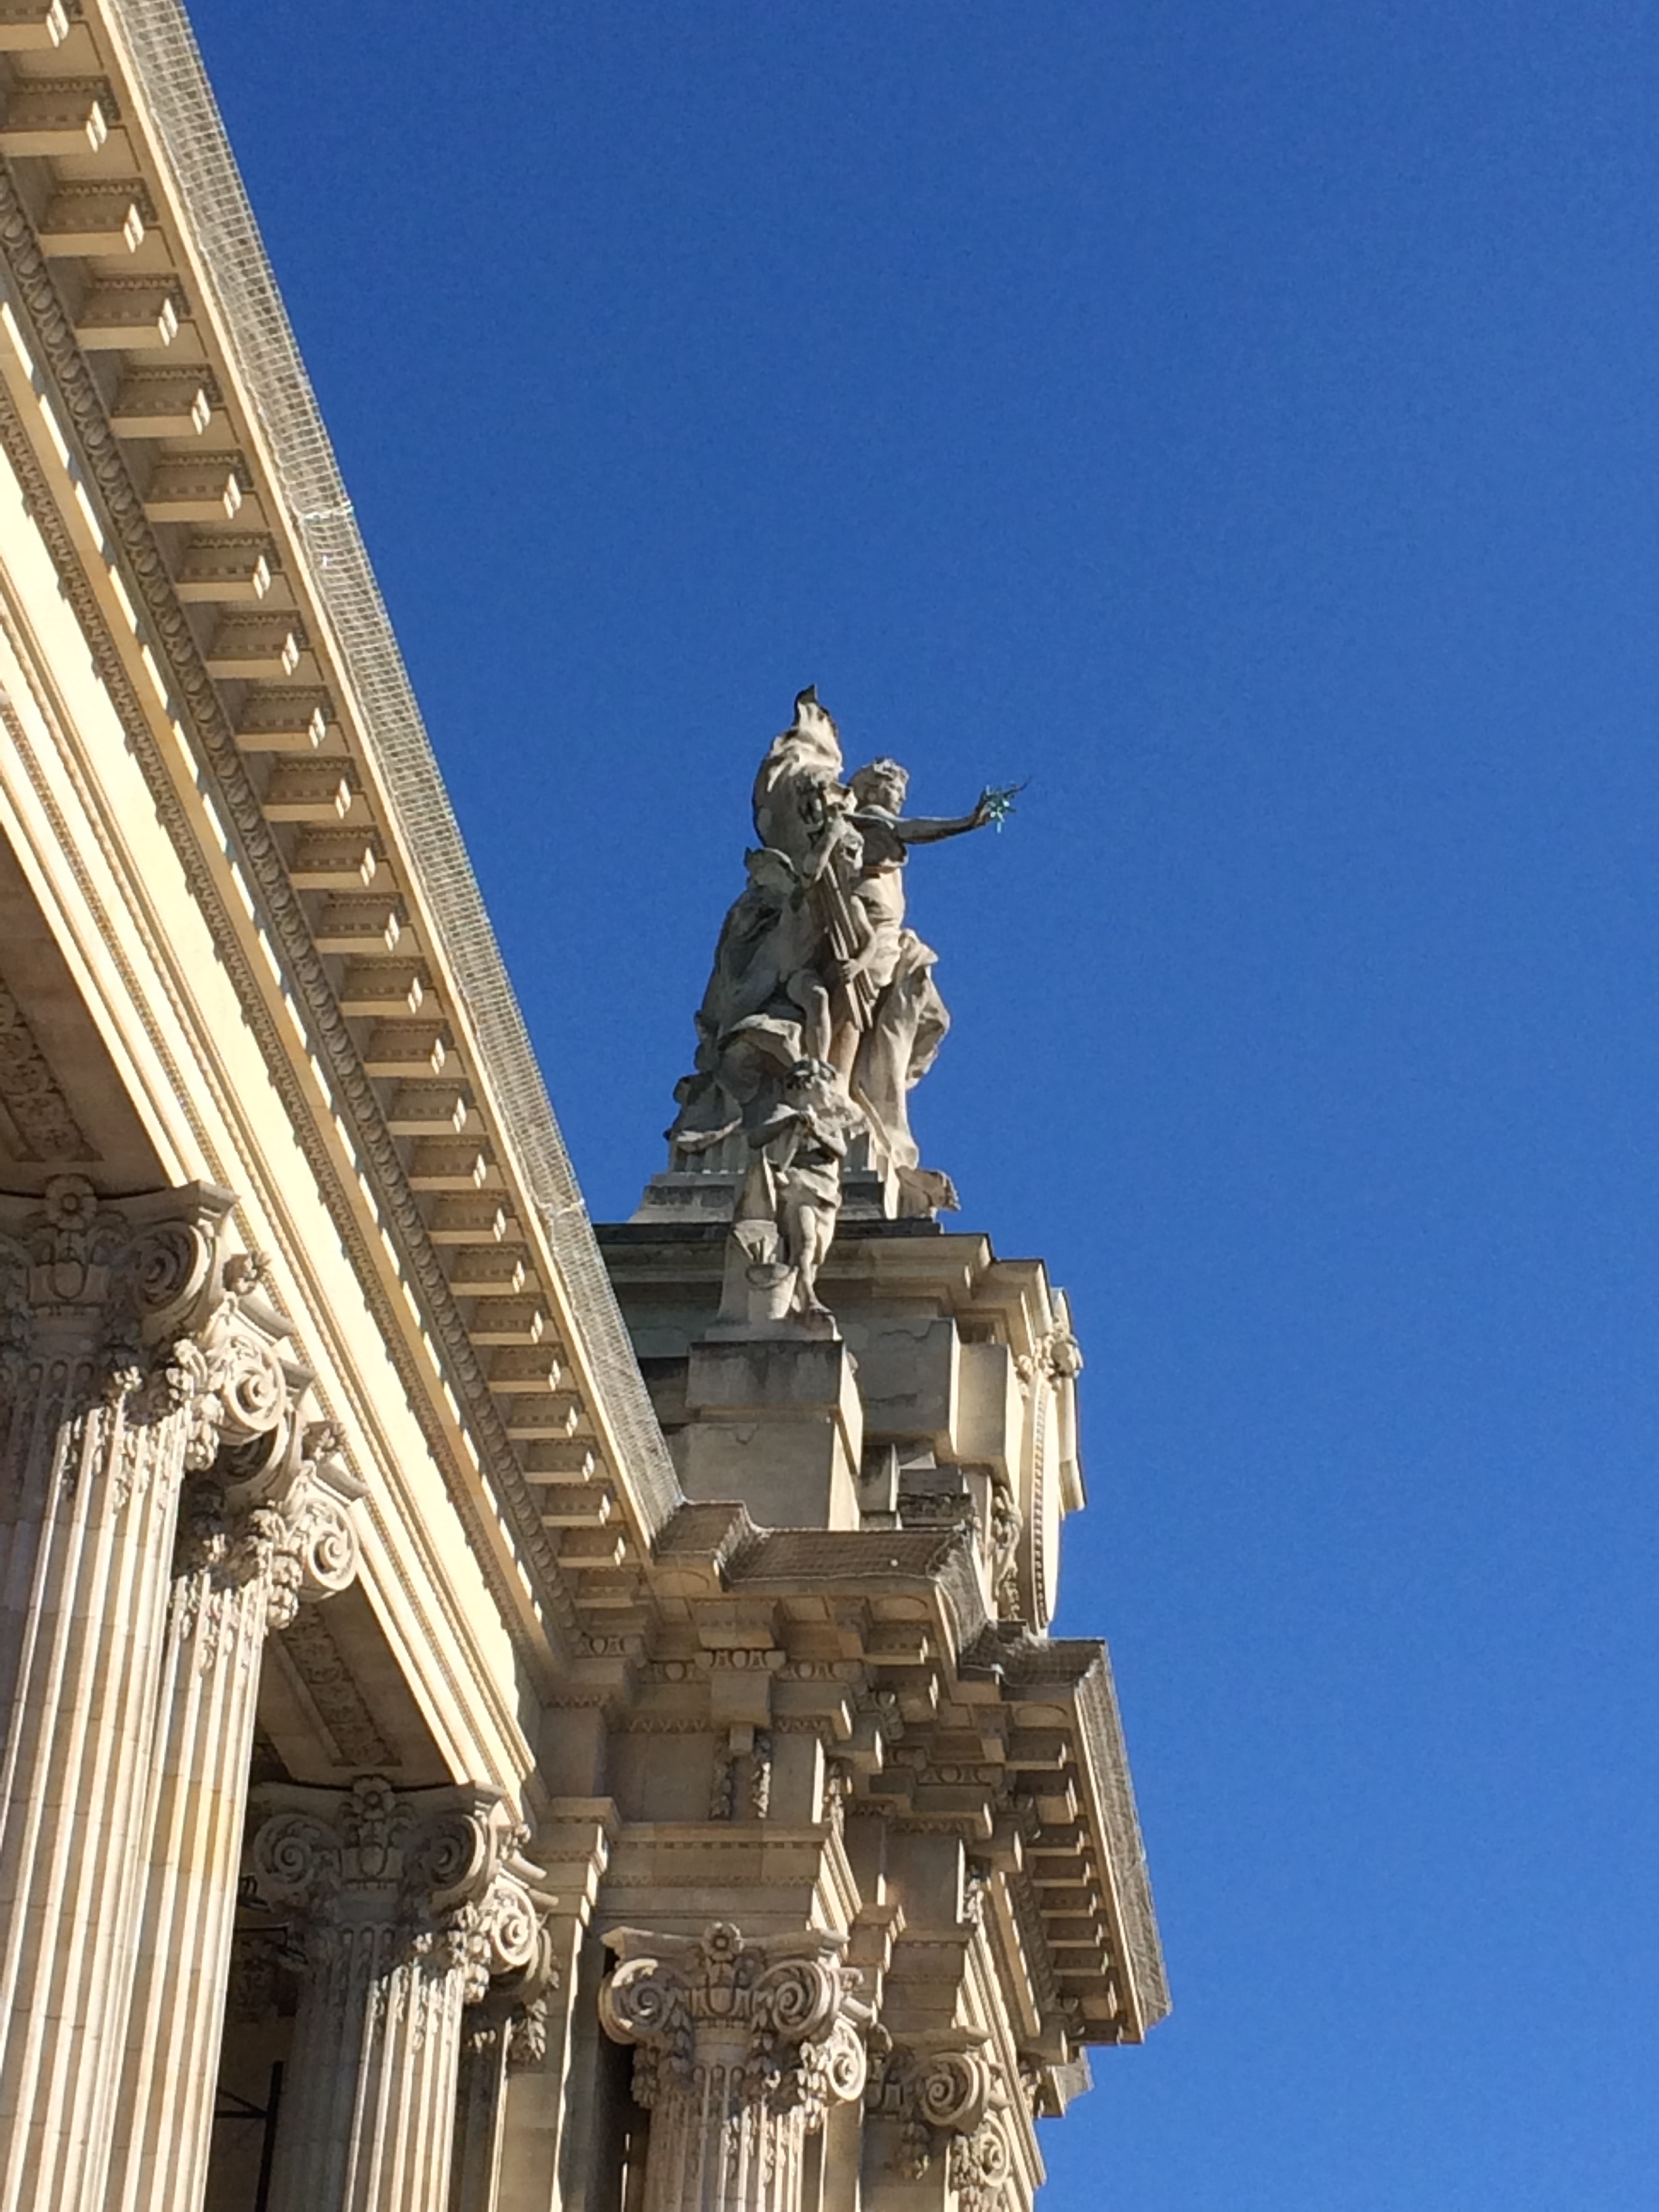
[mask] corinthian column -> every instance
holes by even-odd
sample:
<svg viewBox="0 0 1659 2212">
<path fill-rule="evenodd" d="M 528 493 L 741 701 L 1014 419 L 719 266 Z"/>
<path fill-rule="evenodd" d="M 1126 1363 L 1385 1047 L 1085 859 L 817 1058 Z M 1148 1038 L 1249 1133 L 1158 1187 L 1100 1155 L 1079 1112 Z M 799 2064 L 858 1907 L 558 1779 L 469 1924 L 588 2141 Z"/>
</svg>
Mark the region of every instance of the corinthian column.
<svg viewBox="0 0 1659 2212">
<path fill-rule="evenodd" d="M 338 1457 L 332 1426 L 301 1419 L 308 1375 L 283 1362 L 289 1417 L 272 1431 L 269 1451 L 237 1455 L 234 1480 L 222 1469 L 186 1484 L 177 1548 L 163 1674 L 156 1803 L 107 2198 L 112 2212 L 197 2212 L 205 2188 L 261 1656 L 267 1630 L 289 1626 L 301 1604 L 330 1596 L 354 1579 L 359 1551 L 348 1510 L 362 1486 Z M 245 1293 L 239 1320 L 285 1337 L 289 1324 Z"/>
<path fill-rule="evenodd" d="M 516 1854 L 522 1834 L 494 1793 L 445 1790 L 400 1793 L 371 1778 L 341 1793 L 275 1784 L 256 1793 L 270 1814 L 252 1841 L 252 1880 L 265 1902 L 302 1916 L 305 1968 L 279 2125 L 271 2212 L 447 2212 L 464 2005 L 485 1995 L 492 1975 L 523 1972 L 538 1956 L 541 1938 L 532 1870 Z"/>
<path fill-rule="evenodd" d="M 210 1466 L 234 1405 L 218 1391 L 202 1334 L 226 1295 L 217 1246 L 233 1199 L 204 1186 L 116 1206 L 101 1205 L 84 1179 L 62 1176 L 49 1183 L 40 1206 L 7 1201 L 0 1216 L 0 1710 L 6 1732 L 0 1763 L 0 2201 L 40 2212 L 99 2212 L 127 1999 L 156 1729 L 169 1577 L 181 1480 L 187 1468 Z M 256 1429 L 263 1409 L 252 1401 L 240 1409 Z"/>
<path fill-rule="evenodd" d="M 714 1923 L 699 1939 L 656 1935 L 627 1928 L 605 1936 L 620 1963 L 599 1994 L 601 2023 L 614 2040 L 635 2045 L 634 2096 L 651 2113 L 643 2212 L 800 2212 L 805 2139 L 822 2125 L 826 2105 L 860 2097 L 866 2080 L 862 2029 L 868 2010 L 852 1996 L 861 1977 L 839 1962 L 845 1939 L 820 1932 L 746 1942 L 734 1926 Z"/>
</svg>

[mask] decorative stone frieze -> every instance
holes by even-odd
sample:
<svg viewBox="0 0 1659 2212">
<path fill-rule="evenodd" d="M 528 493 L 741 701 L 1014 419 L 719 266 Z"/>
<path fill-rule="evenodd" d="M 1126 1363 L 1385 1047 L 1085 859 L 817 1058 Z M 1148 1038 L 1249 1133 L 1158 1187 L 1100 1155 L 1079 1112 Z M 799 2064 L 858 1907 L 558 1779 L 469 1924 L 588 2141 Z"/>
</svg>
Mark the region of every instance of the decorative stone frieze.
<svg viewBox="0 0 1659 2212">
<path fill-rule="evenodd" d="M 494 1978 L 528 1977 L 542 1956 L 547 1897 L 534 1887 L 539 1875 L 520 1855 L 525 1835 L 495 1792 L 448 1789 L 399 1793 L 380 1778 L 364 1778 L 343 1792 L 268 1784 L 255 1793 L 255 1807 L 267 1815 L 254 1834 L 250 1855 L 252 1885 L 268 1906 L 292 1913 L 305 1965 L 276 2152 L 271 2212 L 442 2212 L 448 2197 L 464 2007 L 486 1998 Z"/>
<path fill-rule="evenodd" d="M 259 1455 L 283 1422 L 289 1389 L 268 1329 L 246 1314 L 247 1263 L 222 1255 L 233 1198 L 204 1185 L 110 1205 L 82 1176 L 52 1178 L 40 1200 L 0 1200 L 0 1552 L 6 1595 L 0 1626 L 0 1705 L 10 1717 L 0 1786 L 0 2200 L 40 2208 L 101 2207 L 137 1938 L 157 1752 L 174 1534 L 184 1480 L 227 1457 Z"/>
<path fill-rule="evenodd" d="M 732 1923 L 714 1923 L 699 1937 L 653 1935 L 635 1928 L 613 1930 L 605 1939 L 619 1962 L 599 1994 L 600 2021 L 612 2039 L 635 2047 L 634 2099 L 651 2113 L 642 2212 L 800 2212 L 805 2140 L 822 2125 L 827 2106 L 859 2099 L 866 2081 L 864 2035 L 869 2011 L 854 1993 L 862 1978 L 841 1962 L 845 1939 L 822 1932 L 747 1941 Z"/>
</svg>

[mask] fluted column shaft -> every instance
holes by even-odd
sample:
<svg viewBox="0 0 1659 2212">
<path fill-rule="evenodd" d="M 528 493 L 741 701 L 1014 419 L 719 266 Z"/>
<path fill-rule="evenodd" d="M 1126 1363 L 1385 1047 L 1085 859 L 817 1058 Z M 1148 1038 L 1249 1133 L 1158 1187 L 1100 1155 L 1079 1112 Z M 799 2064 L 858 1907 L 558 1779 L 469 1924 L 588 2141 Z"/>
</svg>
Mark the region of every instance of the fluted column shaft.
<svg viewBox="0 0 1659 2212">
<path fill-rule="evenodd" d="M 615 2039 L 635 2045 L 634 2097 L 651 2112 L 645 2181 L 644 2212 L 801 2212 L 805 2139 L 821 2125 L 826 2105 L 858 2097 L 864 2087 L 863 2008 L 853 1994 L 860 1977 L 839 1963 L 842 1939 L 822 1934 L 748 1942 L 728 1923 L 714 1923 L 696 1940 L 618 1929 L 606 1937 L 620 1964 L 600 1993 L 601 2023 Z"/>
<path fill-rule="evenodd" d="M 495 2212 L 502 2159 L 507 2074 L 542 2065 L 547 2051 L 547 1990 L 559 1985 L 545 1928 L 531 1967 L 494 1984 L 486 1997 L 469 2008 L 464 2026 L 455 2111 L 455 2135 L 448 2212 Z"/>
<path fill-rule="evenodd" d="M 385 1918 L 332 1926 L 313 1935 L 288 2075 L 271 2212 L 441 2212 L 447 2197 L 465 1966 L 443 1950 L 422 1952 L 407 1928 Z"/>
<path fill-rule="evenodd" d="M 198 1188 L 117 1208 L 100 1206 L 84 1181 L 65 1176 L 49 1185 L 43 1207 L 0 1229 L 0 1698 L 6 1731 L 0 1779 L 0 2201 L 40 2212 L 102 2212 L 104 2174 L 136 1935 L 138 1867 L 149 1817 L 170 1567 L 181 1477 L 217 1449 L 217 1414 L 201 1347 L 190 1334 L 220 1291 L 216 1238 L 231 1205 L 228 1194 Z"/>
<path fill-rule="evenodd" d="M 518 1832 L 493 1795 L 447 1790 L 400 1793 L 372 1778 L 342 1794 L 275 1786 L 258 1794 L 274 1810 L 253 1840 L 253 1877 L 265 1901 L 306 1915 L 306 1965 L 279 2126 L 271 2212 L 447 2212 L 463 2006 L 486 1991 L 492 1972 L 521 1972 L 532 1962 L 541 1943 L 538 1906 L 523 1878 L 535 1872 L 515 1857 Z"/>
<path fill-rule="evenodd" d="M 317 1600 L 346 1586 L 356 1571 L 356 1545 L 346 1510 L 360 1486 L 332 1454 L 337 1439 L 326 1424 L 300 1425 L 303 1370 L 291 1370 L 292 1434 L 276 1437 L 275 1468 L 230 1486 L 207 1476 L 187 1486 L 175 1565 L 163 1672 L 156 1795 L 107 2200 L 112 2212 L 197 2212 L 205 2191 L 261 1658 L 267 1629 L 288 1625 L 302 1600 Z"/>
</svg>

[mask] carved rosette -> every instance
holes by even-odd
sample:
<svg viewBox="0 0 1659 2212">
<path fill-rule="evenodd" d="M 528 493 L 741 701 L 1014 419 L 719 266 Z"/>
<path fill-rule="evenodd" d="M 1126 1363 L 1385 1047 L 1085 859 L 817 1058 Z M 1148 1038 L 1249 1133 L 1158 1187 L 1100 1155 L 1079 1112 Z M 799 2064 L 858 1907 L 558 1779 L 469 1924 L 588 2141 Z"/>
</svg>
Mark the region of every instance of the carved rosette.
<svg viewBox="0 0 1659 2212">
<path fill-rule="evenodd" d="M 868 2008 L 854 1995 L 862 1977 L 840 1962 L 845 1939 L 824 1934 L 748 1941 L 730 1923 L 714 1923 L 696 1939 L 617 1929 L 605 1937 L 619 1962 L 599 1996 L 601 2023 L 612 2039 L 635 2047 L 635 2099 L 653 2113 L 646 2182 L 645 2212 L 794 2212 L 800 2199 L 802 2147 L 831 2104 L 853 2101 L 864 2093 Z"/>
</svg>

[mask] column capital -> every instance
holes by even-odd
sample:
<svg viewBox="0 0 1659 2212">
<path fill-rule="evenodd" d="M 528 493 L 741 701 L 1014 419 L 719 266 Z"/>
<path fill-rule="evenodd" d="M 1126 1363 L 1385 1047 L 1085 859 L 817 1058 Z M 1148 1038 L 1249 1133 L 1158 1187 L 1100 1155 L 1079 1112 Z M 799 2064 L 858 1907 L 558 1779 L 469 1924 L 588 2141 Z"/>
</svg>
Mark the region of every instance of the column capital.
<svg viewBox="0 0 1659 2212">
<path fill-rule="evenodd" d="M 846 1938 L 823 1931 L 748 1940 L 730 1923 L 713 1923 L 697 1937 L 653 1934 L 636 1929 L 613 1929 L 604 1940 L 619 1963 L 599 1992 L 600 2022 L 614 2040 L 636 2047 L 635 2096 L 645 2106 L 654 2105 L 669 2085 L 683 2086 L 713 2055 L 702 2046 L 716 2045 L 730 2092 L 779 2114 L 800 2109 L 815 2126 L 827 2105 L 857 2099 L 866 2085 L 863 2031 L 870 2014 L 855 1993 L 863 1978 L 842 1962 Z"/>
<path fill-rule="evenodd" d="M 896 2163 L 908 2179 L 917 2179 L 941 2156 L 946 2160 L 948 2179 L 957 2196 L 958 2212 L 995 2212 L 1013 2163 L 1000 2115 L 1010 2102 L 985 2046 L 984 2033 L 954 2027 L 891 2044 L 878 2029 L 866 2101 L 867 2110 L 902 2124 Z"/>
<path fill-rule="evenodd" d="M 362 1547 L 350 1509 L 367 1487 L 339 1455 L 339 1437 L 331 1423 L 296 1419 L 289 1419 L 287 1438 L 270 1455 L 276 1462 L 239 1481 L 222 1463 L 188 1484 L 181 1513 L 175 1571 L 181 1578 L 181 1602 L 200 1607 L 259 1580 L 264 1589 L 263 1627 L 278 1631 L 291 1625 L 301 1602 L 319 1601 L 347 1588 L 357 1575 Z"/>
<path fill-rule="evenodd" d="M 103 1358 L 111 1369 L 155 1351 L 172 1332 L 190 1330 L 213 1301 L 221 1235 L 235 1202 L 231 1193 L 200 1182 L 118 1201 L 100 1198 L 85 1176 L 66 1174 L 51 1177 L 39 1198 L 0 1197 L 0 1299 L 6 1367 L 14 1380 L 31 1354 Z"/>
<path fill-rule="evenodd" d="M 15 1399 L 33 1376 L 66 1402 L 120 1404 L 129 1426 L 184 1415 L 184 1467 L 201 1472 L 224 1462 L 238 1480 L 256 1475 L 283 1449 L 310 1375 L 286 1353 L 293 1327 L 266 1295 L 258 1258 L 228 1249 L 234 1194 L 202 1182 L 115 1201 L 101 1198 L 83 1176 L 54 1176 L 38 1200 L 0 1197 L 0 1397 Z"/>
<path fill-rule="evenodd" d="M 521 1856 L 526 1833 L 499 1791 L 464 1787 L 398 1791 L 382 1778 L 368 1776 L 342 1791 L 271 1784 L 252 1793 L 252 1809 L 266 1815 L 253 1834 L 250 1866 L 256 1890 L 269 1905 L 301 1911 L 318 1940 L 354 1929 L 379 1928 L 400 1934 L 408 1954 L 429 1956 L 435 1966 L 461 1968 L 468 2002 L 483 1996 L 495 1977 L 531 1977 L 543 1952 L 543 1922 L 552 1900 L 538 1889 L 539 1872 Z"/>
</svg>

